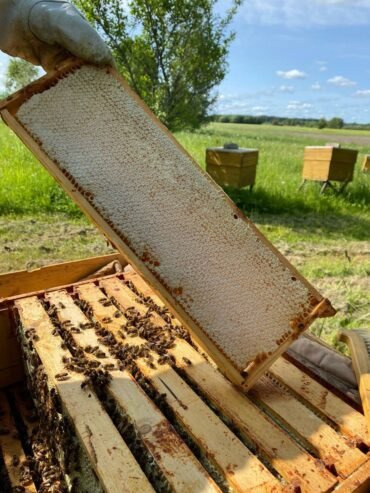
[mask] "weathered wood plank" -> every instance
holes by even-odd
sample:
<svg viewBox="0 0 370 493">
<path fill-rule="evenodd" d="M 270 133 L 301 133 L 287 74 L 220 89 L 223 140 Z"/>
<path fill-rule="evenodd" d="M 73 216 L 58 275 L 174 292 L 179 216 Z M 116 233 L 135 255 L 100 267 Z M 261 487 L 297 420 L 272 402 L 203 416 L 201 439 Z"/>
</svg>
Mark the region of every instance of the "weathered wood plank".
<svg viewBox="0 0 370 493">
<path fill-rule="evenodd" d="M 9 368 L 0 369 L 0 388 L 4 388 L 10 385 L 21 381 L 24 377 L 24 370 L 22 365 L 19 361 L 16 365 L 8 367 Z"/>
<path fill-rule="evenodd" d="M 169 365 L 158 365 L 158 356 L 152 353 L 156 370 L 150 370 L 143 360 L 138 359 L 136 363 L 142 372 L 149 377 L 158 392 L 167 394 L 167 401 L 186 430 L 192 437 L 208 458 L 212 462 L 222 471 L 228 481 L 236 491 L 244 491 L 269 492 L 280 491 L 279 483 L 265 467 L 236 437 L 175 372 Z M 80 299 L 85 300 L 92 308 L 96 319 L 106 328 L 119 337 L 123 318 L 115 319 L 114 314 L 117 309 L 113 306 L 103 306 L 98 300 L 104 298 L 103 291 L 93 284 L 86 284 L 77 288 Z M 135 346 L 145 344 L 146 340 L 139 337 L 126 337 L 125 343 Z M 127 302 L 127 307 L 137 303 L 133 292 Z M 108 324 L 106 319 L 112 319 Z M 175 394 L 178 398 L 174 399 Z"/>
<path fill-rule="evenodd" d="M 14 296 L 22 294 L 60 286 L 73 283 L 82 279 L 90 275 L 96 271 L 114 260 L 124 260 L 117 252 L 113 254 L 62 263 L 47 266 L 31 270 L 26 270 L 8 273 L 4 274 L 0 274 L 0 299 Z"/>
<path fill-rule="evenodd" d="M 369 355 L 365 337 L 370 336 L 370 332 L 362 334 L 362 331 L 350 330 L 343 330 L 340 335 L 340 340 L 348 345 L 351 354 L 353 367 L 357 380 L 364 414 L 367 422 L 368 431 L 370 434 L 370 357 Z"/>
<path fill-rule="evenodd" d="M 85 377 L 75 374 L 65 381 L 58 381 L 54 375 L 66 372 L 62 357 L 70 357 L 70 353 L 60 347 L 60 339 L 52 335 L 53 327 L 47 314 L 37 297 L 29 297 L 15 302 L 24 330 L 35 328 L 39 339 L 33 342 L 50 382 L 57 390 L 66 412 L 74 423 L 76 432 L 103 487 L 107 492 L 112 493 L 117 491 L 117 485 L 120 485 L 120 491 L 129 493 L 133 491 L 148 492 L 153 492 L 153 489 L 97 398 L 92 392 L 85 392 L 81 387 Z"/>
<path fill-rule="evenodd" d="M 32 480 L 26 481 L 21 481 L 22 475 L 21 465 L 26 459 L 26 457 L 20 440 L 18 437 L 18 432 L 11 415 L 11 410 L 5 394 L 0 390 L 0 427 L 2 431 L 0 434 L 0 447 L 11 486 L 15 489 L 16 487 L 23 488 L 25 493 L 36 493 L 36 488 Z"/>
<path fill-rule="evenodd" d="M 322 413 L 338 426 L 339 430 L 345 435 L 357 441 L 370 445 L 370 440 L 364 416 L 355 410 L 349 405 L 336 396 L 323 386 L 292 364 L 281 357 L 272 365 L 271 370 L 272 375 Z"/>
<path fill-rule="evenodd" d="M 9 385 L 18 381 L 23 377 L 23 368 L 22 366 L 20 349 L 13 329 L 11 325 L 10 316 L 10 311 L 6 308 L 0 308 L 0 388 Z"/>
<path fill-rule="evenodd" d="M 335 489 L 335 493 L 368 493 L 370 490 L 370 459 L 367 462 L 352 474 L 349 478 L 345 480 Z"/>
<path fill-rule="evenodd" d="M 297 433 L 315 449 L 321 459 L 329 466 L 334 467 L 338 474 L 343 477 L 347 477 L 362 464 L 368 460 L 366 455 L 362 453 L 358 449 L 349 447 L 345 439 L 335 431 L 326 423 L 300 402 L 267 377 L 262 377 L 252 389 L 252 395 L 271 410 L 286 427 L 290 428 L 292 432 Z"/>
<path fill-rule="evenodd" d="M 185 341 L 177 340 L 174 348 L 169 351 L 175 356 L 177 363 L 214 404 L 230 419 L 234 422 L 247 438 L 255 444 L 258 448 L 271 462 L 276 470 L 289 481 L 295 480 L 300 485 L 303 491 L 330 491 L 337 481 L 328 471 L 322 469 L 318 463 L 286 434 L 273 423 L 239 391 L 214 368 L 193 348 Z M 182 408 L 181 403 L 186 403 L 186 399 L 191 399 L 186 394 L 183 381 L 166 369 L 160 368 L 153 370 L 143 365 L 142 371 L 150 377 L 160 391 L 166 393 L 166 386 L 171 389 L 178 398 L 179 403 L 173 399 L 173 404 L 181 419 L 185 420 L 189 415 L 188 410 Z M 143 315 L 148 309 L 136 298 L 127 296 L 127 288 L 119 279 L 112 278 L 99 282 L 105 291 L 117 301 L 123 310 L 133 306 Z M 196 416 L 195 423 L 190 426 L 194 428 L 205 421 Z M 206 441 L 211 435 L 211 431 L 207 430 Z M 199 433 L 205 432 L 202 425 Z M 160 318 L 161 324 L 165 325 L 164 320 Z M 186 364 L 187 360 L 191 361 L 192 365 Z M 196 408 L 191 401 L 191 409 Z"/>
<path fill-rule="evenodd" d="M 205 493 L 218 493 L 219 489 L 172 427 L 168 421 L 145 394 L 127 371 L 111 371 L 112 380 L 107 389 L 108 394 L 113 398 L 124 413 L 128 415 L 143 443 L 156 461 L 174 492 L 189 493 L 196 491 L 201 491 Z M 75 326 L 88 323 L 88 319 L 67 293 L 63 291 L 57 291 L 48 294 L 47 299 L 57 307 L 57 312 L 60 322 L 72 321 Z M 108 350 L 100 341 L 93 327 L 73 334 L 74 340 L 82 347 L 89 345 L 93 347 L 97 346 L 102 351 L 108 354 Z M 112 356 L 99 360 L 105 364 L 114 364 L 117 368 L 117 362 Z M 92 354 L 86 353 L 87 357 L 95 359 Z"/>
</svg>

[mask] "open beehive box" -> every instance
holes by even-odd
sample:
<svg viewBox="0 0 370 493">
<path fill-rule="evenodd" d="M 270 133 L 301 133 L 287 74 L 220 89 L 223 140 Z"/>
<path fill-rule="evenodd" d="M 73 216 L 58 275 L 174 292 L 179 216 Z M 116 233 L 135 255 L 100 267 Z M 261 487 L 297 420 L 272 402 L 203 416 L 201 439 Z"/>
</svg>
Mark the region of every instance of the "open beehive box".
<svg viewBox="0 0 370 493">
<path fill-rule="evenodd" d="M 288 262 L 235 206 L 215 183 L 188 155 L 113 69 L 98 68 L 73 61 L 56 73 L 48 75 L 16 94 L 0 105 L 1 116 L 77 203 L 160 296 L 214 360 L 225 375 L 235 383 L 249 388 L 273 361 L 317 318 L 334 314 L 332 307 Z"/>
<path fill-rule="evenodd" d="M 0 304 L 0 491 L 101 493 L 144 492 L 307 492 L 366 493 L 370 488 L 369 438 L 364 417 L 355 403 L 331 384 L 325 383 L 287 354 L 277 359 L 270 369 L 247 394 L 230 383 L 216 367 L 213 361 L 195 342 L 157 295 L 131 267 L 121 273 L 74 282 L 76 273 L 85 278 L 115 256 L 41 268 L 36 272 L 0 276 L 3 297 Z M 26 375 L 28 390 L 20 383 Z"/>
<path fill-rule="evenodd" d="M 304 155 L 304 162 L 302 175 L 303 179 L 327 182 L 332 181 L 347 182 L 352 181 L 356 159 L 359 151 L 326 145 L 328 146 L 309 146 L 305 148 Z"/>
</svg>

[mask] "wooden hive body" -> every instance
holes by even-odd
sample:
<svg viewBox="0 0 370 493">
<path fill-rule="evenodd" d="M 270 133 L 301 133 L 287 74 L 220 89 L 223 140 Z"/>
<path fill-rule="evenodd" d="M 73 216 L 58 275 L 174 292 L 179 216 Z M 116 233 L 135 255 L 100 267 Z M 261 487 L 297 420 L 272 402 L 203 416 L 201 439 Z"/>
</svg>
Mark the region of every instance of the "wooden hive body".
<svg viewBox="0 0 370 493">
<path fill-rule="evenodd" d="M 365 172 L 370 172 L 370 155 L 365 155 L 364 158 L 362 166 L 362 171 Z"/>
<path fill-rule="evenodd" d="M 347 182 L 353 179 L 354 168 L 356 161 L 358 152 L 355 150 L 332 147 L 326 146 L 320 147 L 306 147 L 304 154 L 304 162 L 302 175 L 303 179 L 319 181 L 334 181 Z"/>
<path fill-rule="evenodd" d="M 37 425 L 23 394 L 16 385 L 0 391 L 0 454 L 5 458 L 5 468 L 10 487 L 20 486 L 22 474 L 21 463 L 27 453 L 23 449 L 26 436 L 33 452 L 40 449 L 39 439 L 44 440 L 45 457 L 61 470 L 60 479 L 77 480 L 79 489 L 92 493 L 126 493 L 171 491 L 182 493 L 218 493 L 222 491 L 269 493 L 287 492 L 316 493 L 366 493 L 370 485 L 370 459 L 366 453 L 370 444 L 364 417 L 339 391 L 329 385 L 325 386 L 293 360 L 280 357 L 248 394 L 236 388 L 217 370 L 207 355 L 198 349 L 158 297 L 136 272 L 127 269 L 124 273 L 4 299 L 0 306 L 0 343 L 6 334 L 4 319 L 8 318 L 8 334 L 17 329 L 31 394 L 41 418 L 42 436 L 34 432 Z M 86 368 L 89 362 L 97 362 L 111 374 L 102 392 L 97 380 L 87 380 L 78 366 L 69 366 L 70 357 L 78 354 L 78 364 Z M 164 345 L 158 339 L 174 335 L 164 354 L 172 358 L 161 362 L 157 350 Z M 134 310 L 137 329 L 141 320 L 152 324 L 139 332 L 130 320 Z M 134 366 L 121 365 L 132 351 L 136 354 Z M 26 493 L 42 492 L 34 483 L 28 482 L 25 488 Z M 47 467 L 40 479 L 47 482 L 51 475 Z M 147 347 L 151 348 L 143 353 L 135 349 Z M 25 426 L 17 430 L 21 417 Z M 117 352 L 116 340 L 124 350 Z M 15 422 L 13 418 L 15 408 L 18 414 Z M 68 450 L 72 439 L 73 451 Z"/>
<path fill-rule="evenodd" d="M 253 186 L 255 182 L 258 159 L 258 150 L 254 149 L 235 149 L 213 148 L 206 149 L 206 170 L 219 186 L 225 187 L 242 188 L 248 186 Z"/>
<path fill-rule="evenodd" d="M 288 262 L 243 215 L 212 180 L 204 173 L 149 111 L 113 69 L 102 69 L 73 62 L 57 73 L 46 76 L 4 102 L 0 107 L 2 117 L 85 212 L 154 288 L 214 359 L 225 374 L 235 383 L 249 386 L 316 317 L 332 315 L 334 311 L 330 305 Z M 220 264 L 228 275 L 220 274 Z"/>
</svg>

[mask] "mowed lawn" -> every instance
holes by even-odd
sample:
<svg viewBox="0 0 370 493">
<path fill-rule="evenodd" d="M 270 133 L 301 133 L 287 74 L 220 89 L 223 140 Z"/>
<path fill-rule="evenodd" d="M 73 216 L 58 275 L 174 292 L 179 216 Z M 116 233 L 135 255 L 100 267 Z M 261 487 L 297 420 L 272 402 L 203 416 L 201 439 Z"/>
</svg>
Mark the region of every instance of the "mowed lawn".
<svg viewBox="0 0 370 493">
<path fill-rule="evenodd" d="M 331 299 L 338 311 L 336 317 L 316 322 L 312 330 L 331 343 L 336 344 L 336 335 L 339 328 L 370 327 L 370 175 L 362 174 L 360 167 L 364 154 L 370 153 L 370 141 L 366 132 L 336 131 L 314 131 L 306 128 L 280 127 L 213 123 L 195 132 L 179 132 L 176 137 L 203 168 L 206 147 L 222 145 L 226 142 L 237 142 L 240 146 L 259 149 L 260 153 L 256 185 L 252 193 L 248 190 L 227 190 L 232 199 L 258 226 L 264 233 L 321 292 Z M 26 268 L 33 268 L 54 262 L 111 252 L 111 247 L 87 221 L 21 143 L 4 125 L 0 124 L 0 272 Z M 324 195 L 319 194 L 319 184 L 309 182 L 303 191 L 298 192 L 305 145 L 321 145 L 328 141 L 328 134 L 330 142 L 341 141 L 341 146 L 360 150 L 354 180 L 340 196 L 330 190 Z"/>
</svg>

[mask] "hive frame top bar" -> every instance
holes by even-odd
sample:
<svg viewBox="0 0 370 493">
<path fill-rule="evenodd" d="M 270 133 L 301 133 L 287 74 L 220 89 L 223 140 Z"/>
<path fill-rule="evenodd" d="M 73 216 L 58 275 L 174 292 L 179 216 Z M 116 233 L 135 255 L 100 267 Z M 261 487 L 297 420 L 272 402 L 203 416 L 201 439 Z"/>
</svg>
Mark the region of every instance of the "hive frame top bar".
<svg viewBox="0 0 370 493">
<path fill-rule="evenodd" d="M 29 148 L 72 198 L 127 259 L 153 287 L 167 304 L 171 307 L 179 318 L 191 331 L 194 337 L 214 359 L 220 368 L 234 383 L 250 387 L 255 381 L 266 369 L 316 317 L 332 316 L 335 312 L 328 301 L 317 292 L 262 235 L 255 227 L 237 208 L 225 195 L 224 200 L 228 203 L 236 218 L 246 222 L 248 227 L 261 243 L 270 250 L 284 267 L 310 294 L 310 311 L 304 315 L 297 313 L 297 318 L 290 320 L 290 327 L 284 327 L 284 331 L 288 331 L 288 335 L 283 339 L 278 348 L 266 357 L 257 354 L 255 359 L 248 365 L 246 377 L 242 368 L 231 361 L 220 346 L 213 341 L 176 298 L 175 294 L 169 291 L 156 273 L 133 251 L 116 231 L 92 205 L 88 199 L 76 187 L 74 182 L 59 168 L 57 163 L 52 160 L 40 144 L 20 122 L 16 115 L 21 106 L 36 94 L 40 94 L 58 84 L 59 81 L 87 65 L 77 59 L 68 62 L 57 71 L 46 75 L 15 94 L 0 104 L 0 111 L 3 119 Z M 156 118 L 113 68 L 106 68 L 107 73 L 114 77 L 123 87 L 124 91 L 144 110 L 146 114 L 184 155 L 191 159 L 170 133 Z M 198 171 L 215 187 L 214 183 L 202 170 Z"/>
</svg>

